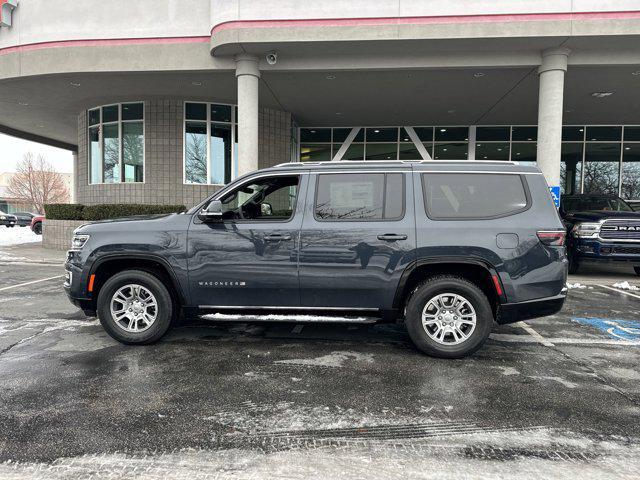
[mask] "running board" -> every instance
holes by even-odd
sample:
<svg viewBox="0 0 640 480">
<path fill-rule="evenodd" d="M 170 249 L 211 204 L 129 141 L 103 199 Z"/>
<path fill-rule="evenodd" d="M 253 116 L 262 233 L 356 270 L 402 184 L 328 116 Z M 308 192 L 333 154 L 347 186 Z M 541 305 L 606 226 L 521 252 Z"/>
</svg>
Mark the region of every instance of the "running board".
<svg viewBox="0 0 640 480">
<path fill-rule="evenodd" d="M 280 314 L 276 313 L 256 314 L 215 313 L 211 314 L 200 315 L 199 317 L 206 320 L 233 322 L 275 322 L 298 323 L 347 323 L 372 324 L 380 321 L 380 318 L 375 317 L 341 316 L 300 314 Z"/>
</svg>

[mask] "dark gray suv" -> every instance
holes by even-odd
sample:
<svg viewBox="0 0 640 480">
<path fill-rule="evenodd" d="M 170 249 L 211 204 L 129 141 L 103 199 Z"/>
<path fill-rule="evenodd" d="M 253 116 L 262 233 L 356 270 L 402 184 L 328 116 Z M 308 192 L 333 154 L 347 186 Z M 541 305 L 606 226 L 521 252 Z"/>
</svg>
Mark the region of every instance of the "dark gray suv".
<svg viewBox="0 0 640 480">
<path fill-rule="evenodd" d="M 66 266 L 65 288 L 72 302 L 90 315 L 97 315 L 109 335 L 129 345 L 156 342 L 181 315 L 217 312 L 309 312 L 375 316 L 389 321 L 403 318 L 412 340 L 420 350 L 435 357 L 462 358 L 478 349 L 488 337 L 494 322 L 502 324 L 553 314 L 561 309 L 566 295 L 565 229 L 552 202 L 546 182 L 537 168 L 506 162 L 459 161 L 397 162 L 338 162 L 285 164 L 241 177 L 186 213 L 105 221 L 81 226 L 75 231 Z"/>
</svg>

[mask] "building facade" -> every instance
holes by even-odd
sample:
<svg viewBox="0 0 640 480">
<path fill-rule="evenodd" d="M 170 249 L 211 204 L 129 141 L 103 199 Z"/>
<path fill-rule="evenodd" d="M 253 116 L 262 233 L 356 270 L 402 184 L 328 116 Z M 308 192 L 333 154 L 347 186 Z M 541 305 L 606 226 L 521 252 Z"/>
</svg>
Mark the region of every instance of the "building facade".
<svg viewBox="0 0 640 480">
<path fill-rule="evenodd" d="M 446 2 L 354 0 L 348 3 L 330 0 L 317 4 L 251 0 L 128 0 L 70 2 L 59 0 L 45 2 L 0 0 L 0 131 L 75 151 L 75 201 L 82 203 L 148 203 L 193 205 L 233 178 L 256 169 L 290 161 L 389 160 L 508 160 L 538 163 L 551 186 L 559 185 L 564 193 L 588 192 L 618 194 L 630 200 L 640 199 L 640 0 L 597 1 L 593 0 L 453 0 Z"/>
</svg>

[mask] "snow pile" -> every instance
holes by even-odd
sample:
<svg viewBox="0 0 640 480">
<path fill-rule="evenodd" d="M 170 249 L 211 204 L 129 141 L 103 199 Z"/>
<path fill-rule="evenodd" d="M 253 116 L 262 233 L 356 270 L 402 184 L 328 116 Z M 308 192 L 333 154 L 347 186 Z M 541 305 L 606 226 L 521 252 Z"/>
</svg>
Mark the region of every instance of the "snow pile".
<svg viewBox="0 0 640 480">
<path fill-rule="evenodd" d="M 619 282 L 612 285 L 615 288 L 621 289 L 623 290 L 640 291 L 640 288 L 634 285 L 632 285 L 627 281 L 622 281 L 624 282 Z"/>
<path fill-rule="evenodd" d="M 570 284 L 572 283 L 567 283 L 566 285 L 568 289 L 584 289 L 588 288 L 586 286 L 579 283 Z"/>
<path fill-rule="evenodd" d="M 0 226 L 0 246 L 9 246 L 22 244 L 26 243 L 41 242 L 42 236 L 34 234 L 29 227 L 19 227 L 7 228 L 3 226 Z"/>
</svg>

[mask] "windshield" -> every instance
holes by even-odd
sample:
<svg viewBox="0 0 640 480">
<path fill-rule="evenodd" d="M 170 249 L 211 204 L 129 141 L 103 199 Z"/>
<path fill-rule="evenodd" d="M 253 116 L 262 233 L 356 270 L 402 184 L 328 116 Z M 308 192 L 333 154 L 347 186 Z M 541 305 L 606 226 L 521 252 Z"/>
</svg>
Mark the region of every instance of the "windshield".
<svg viewBox="0 0 640 480">
<path fill-rule="evenodd" d="M 586 196 L 582 197 L 566 198 L 562 199 L 563 210 L 567 212 L 586 211 L 618 211 L 631 212 L 634 210 L 625 201 L 617 197 L 610 197 Z"/>
</svg>

